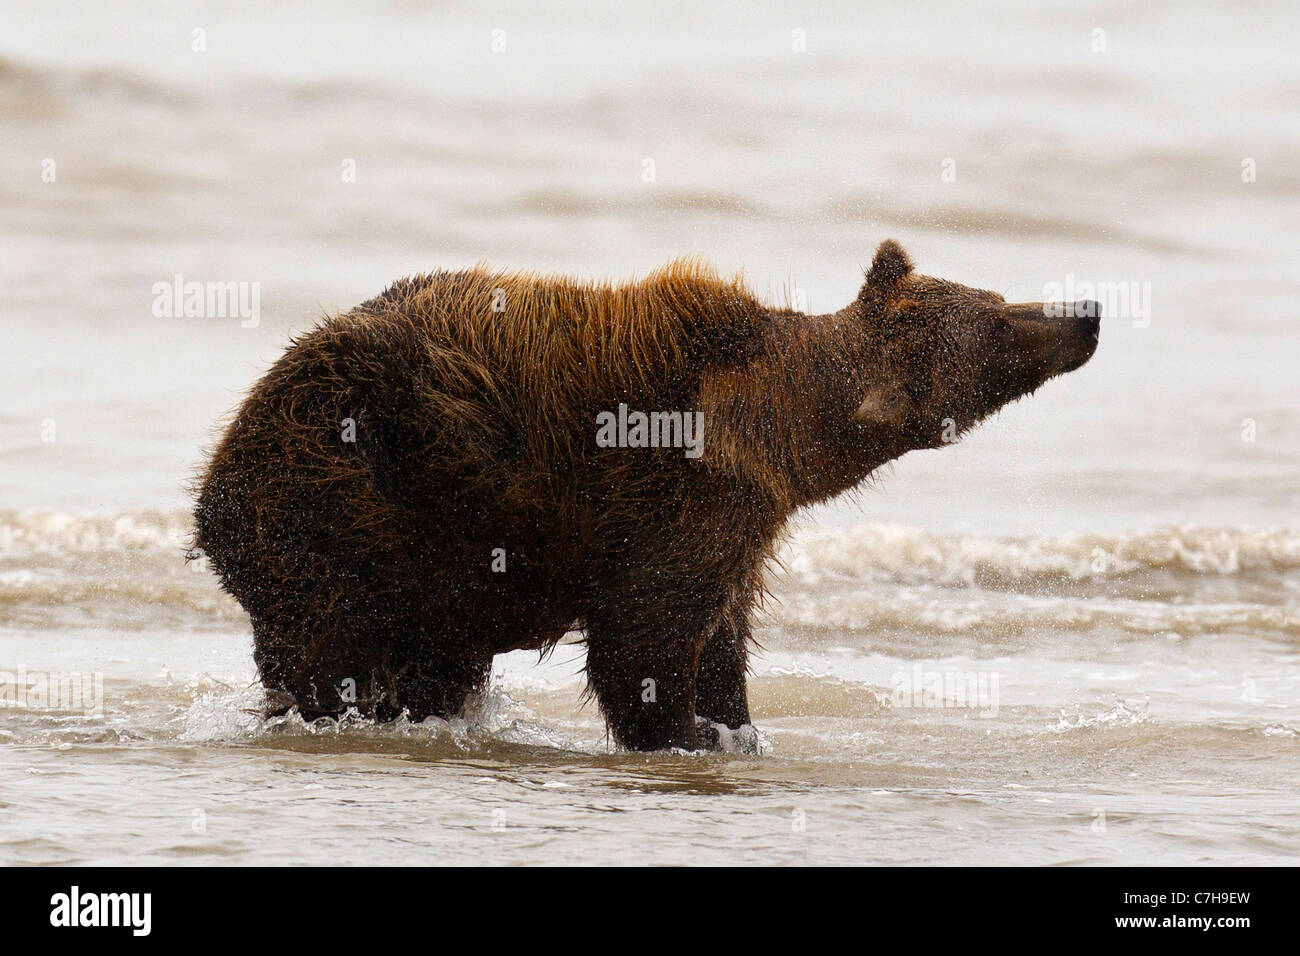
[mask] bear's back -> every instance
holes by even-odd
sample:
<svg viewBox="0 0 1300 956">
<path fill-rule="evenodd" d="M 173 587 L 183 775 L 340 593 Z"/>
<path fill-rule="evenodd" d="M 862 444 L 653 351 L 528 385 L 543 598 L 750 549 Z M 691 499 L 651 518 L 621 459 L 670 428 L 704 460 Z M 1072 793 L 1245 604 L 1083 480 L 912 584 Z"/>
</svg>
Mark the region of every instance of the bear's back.
<svg viewBox="0 0 1300 956">
<path fill-rule="evenodd" d="M 360 305 L 344 318 L 380 317 L 413 324 L 425 337 L 430 349 L 454 351 L 482 362 L 504 379 L 541 384 L 546 377 L 597 384 L 602 378 L 617 388 L 651 384 L 720 358 L 716 353 L 753 330 L 767 311 L 736 278 L 727 282 L 700 260 L 677 259 L 640 280 L 619 283 L 579 281 L 568 277 L 476 268 L 455 272 L 443 271 L 401 279 L 380 295 Z"/>
<path fill-rule="evenodd" d="M 683 409 L 693 398 L 702 373 L 711 366 L 738 360 L 769 312 L 737 280 L 725 281 L 700 261 L 677 260 L 639 280 L 616 284 L 483 268 L 421 275 L 400 280 L 379 296 L 324 324 L 313 346 L 328 341 L 339 362 L 351 364 L 362 379 L 410 385 L 419 397 L 414 417 L 461 448 L 478 445 L 480 453 L 497 459 L 505 447 L 530 459 L 532 468 L 561 467 L 592 442 L 596 413 L 615 409 L 621 401 L 639 409 Z"/>
</svg>

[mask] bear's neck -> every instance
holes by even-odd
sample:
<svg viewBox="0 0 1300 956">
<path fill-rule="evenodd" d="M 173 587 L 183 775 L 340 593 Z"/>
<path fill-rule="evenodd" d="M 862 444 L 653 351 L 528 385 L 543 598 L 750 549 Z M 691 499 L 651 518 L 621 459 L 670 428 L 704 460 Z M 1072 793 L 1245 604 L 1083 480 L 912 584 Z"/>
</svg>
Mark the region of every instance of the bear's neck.
<svg viewBox="0 0 1300 956">
<path fill-rule="evenodd" d="M 814 355 L 822 357 L 818 372 L 801 384 L 808 394 L 810 413 L 799 420 L 791 439 L 807 450 L 806 477 L 800 484 L 796 507 L 815 505 L 839 495 L 863 483 L 874 471 L 908 451 L 911 447 L 902 433 L 865 429 L 852 419 L 872 383 L 878 380 L 874 368 L 877 359 L 866 331 L 862 303 L 856 302 L 837 312 L 805 319 L 808 347 Z"/>
<path fill-rule="evenodd" d="M 860 484 L 876 469 L 909 450 L 899 435 L 868 433 L 851 418 L 865 395 L 872 358 L 859 307 L 856 303 L 839 312 L 818 316 L 784 313 L 771 315 L 760 356 L 743 370 L 720 370 L 706 377 L 699 393 L 710 431 L 705 454 L 717 466 L 761 487 L 780 521 L 798 509 L 823 502 Z"/>
</svg>

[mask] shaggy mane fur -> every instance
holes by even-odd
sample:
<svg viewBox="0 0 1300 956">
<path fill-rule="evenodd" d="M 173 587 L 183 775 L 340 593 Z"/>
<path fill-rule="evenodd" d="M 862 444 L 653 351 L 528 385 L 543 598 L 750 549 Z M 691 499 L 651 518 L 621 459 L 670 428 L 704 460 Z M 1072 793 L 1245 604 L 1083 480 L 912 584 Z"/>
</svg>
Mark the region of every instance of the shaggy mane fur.
<svg viewBox="0 0 1300 956">
<path fill-rule="evenodd" d="M 456 447 L 454 466 L 459 470 L 476 459 L 480 478 L 508 452 L 517 477 L 522 464 L 539 479 L 551 473 L 558 455 L 577 458 L 591 451 L 595 414 L 624 402 L 641 409 L 685 408 L 706 368 L 741 363 L 760 345 L 762 317 L 770 312 L 736 279 L 723 280 L 702 260 L 681 257 L 639 280 L 590 282 L 530 272 L 494 270 L 482 265 L 465 271 L 441 271 L 400 280 L 381 295 L 307 333 L 294 344 L 318 361 L 320 352 L 332 353 L 341 364 L 366 351 L 369 343 L 402 341 L 419 387 L 419 417 L 428 431 L 425 449 L 435 460 L 449 448 Z"/>
</svg>

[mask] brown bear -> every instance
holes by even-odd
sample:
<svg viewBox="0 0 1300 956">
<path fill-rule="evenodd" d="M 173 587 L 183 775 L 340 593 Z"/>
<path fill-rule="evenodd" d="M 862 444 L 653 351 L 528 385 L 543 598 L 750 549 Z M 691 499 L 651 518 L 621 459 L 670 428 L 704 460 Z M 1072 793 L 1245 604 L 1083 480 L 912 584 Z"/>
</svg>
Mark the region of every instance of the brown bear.
<svg viewBox="0 0 1300 956">
<path fill-rule="evenodd" d="M 574 627 L 586 633 L 586 678 L 618 745 L 637 750 L 717 746 L 717 725 L 737 728 L 750 723 L 745 681 L 754 607 L 763 589 L 763 571 L 791 514 L 856 486 L 882 465 L 911 450 L 938 447 L 1001 407 L 1089 360 L 1098 343 L 1097 305 L 1008 304 L 997 294 L 917 274 L 897 242 L 880 245 L 856 299 L 835 313 L 813 316 L 761 304 L 737 281 L 724 281 L 696 261 L 676 261 L 640 281 L 614 285 L 479 268 L 416 276 L 299 336 L 248 395 L 212 455 L 199 484 L 195 543 L 252 619 L 256 666 L 272 698 L 313 718 L 356 710 L 381 720 L 454 715 L 488 680 L 494 655 L 520 649 L 547 651 Z"/>
</svg>

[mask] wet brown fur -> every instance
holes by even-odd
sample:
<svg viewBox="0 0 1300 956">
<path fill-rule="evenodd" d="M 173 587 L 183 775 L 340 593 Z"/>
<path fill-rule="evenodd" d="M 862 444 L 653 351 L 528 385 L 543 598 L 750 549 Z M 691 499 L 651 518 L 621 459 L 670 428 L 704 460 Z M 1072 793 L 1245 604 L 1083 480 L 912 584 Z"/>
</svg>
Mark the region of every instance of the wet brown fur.
<svg viewBox="0 0 1300 956">
<path fill-rule="evenodd" d="M 734 727 L 749 722 L 744 683 L 753 611 L 782 527 L 796 509 L 842 492 L 909 448 L 933 447 L 945 413 L 962 429 L 1062 369 L 1029 321 L 1013 341 L 995 341 L 1007 305 L 991 294 L 914 275 L 902 248 L 885 243 L 857 300 L 836 314 L 815 316 L 763 306 L 736 280 L 726 282 L 697 261 L 679 260 L 635 283 L 593 283 L 484 268 L 417 276 L 298 337 L 250 393 L 209 460 L 196 507 L 196 543 L 253 620 L 256 663 L 267 689 L 291 696 L 306 714 L 336 714 L 350 706 L 381 718 L 454 714 L 486 682 L 494 654 L 521 648 L 546 650 L 575 625 L 586 632 L 588 683 L 620 744 L 637 749 L 707 744 L 696 715 Z M 624 402 L 633 410 L 702 411 L 704 456 L 693 460 L 674 448 L 597 448 L 595 416 Z M 492 571 L 494 548 L 505 551 L 505 573 Z M 971 350 L 980 335 L 996 361 Z M 342 440 L 348 419 L 355 423 L 355 442 Z"/>
</svg>

